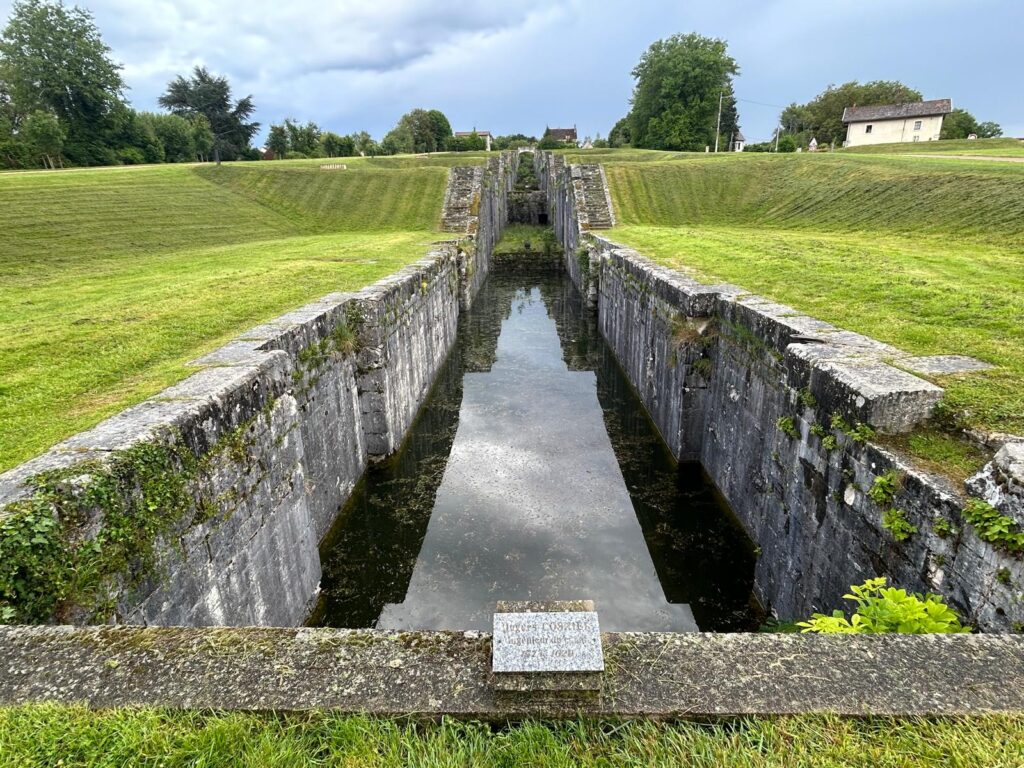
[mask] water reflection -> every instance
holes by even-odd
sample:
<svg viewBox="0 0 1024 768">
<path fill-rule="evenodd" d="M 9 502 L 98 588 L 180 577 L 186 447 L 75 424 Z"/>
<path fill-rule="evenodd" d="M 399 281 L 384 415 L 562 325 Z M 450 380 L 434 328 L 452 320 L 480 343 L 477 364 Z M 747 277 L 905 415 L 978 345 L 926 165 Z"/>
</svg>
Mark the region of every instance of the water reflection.
<svg viewBox="0 0 1024 768">
<path fill-rule="evenodd" d="M 371 476 L 344 511 L 325 557 L 323 622 L 330 625 L 415 629 L 489 629 L 496 600 L 594 599 L 605 630 L 677 630 L 746 628 L 756 621 L 748 605 L 754 560 L 740 533 L 718 508 L 698 473 L 682 481 L 570 285 L 560 276 L 531 280 L 492 275 L 472 311 L 462 319 L 459 342 L 401 455 Z"/>
</svg>

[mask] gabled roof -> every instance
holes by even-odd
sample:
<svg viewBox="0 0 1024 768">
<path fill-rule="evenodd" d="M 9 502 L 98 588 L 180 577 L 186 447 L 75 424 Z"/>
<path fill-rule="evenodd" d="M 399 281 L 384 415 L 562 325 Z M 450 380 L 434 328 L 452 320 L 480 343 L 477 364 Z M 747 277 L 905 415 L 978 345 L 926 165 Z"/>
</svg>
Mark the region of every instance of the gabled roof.
<svg viewBox="0 0 1024 768">
<path fill-rule="evenodd" d="M 577 141 L 577 131 L 575 127 L 572 128 L 549 128 L 548 133 L 553 139 L 561 141 Z"/>
<path fill-rule="evenodd" d="M 949 114 L 952 110 L 952 99 L 937 99 L 935 100 L 899 104 L 856 107 L 848 107 L 844 110 L 843 123 L 860 122 L 877 120 L 900 119 Z"/>
<path fill-rule="evenodd" d="M 733 141 L 746 141 L 744 136 L 738 128 L 733 135 Z"/>
</svg>

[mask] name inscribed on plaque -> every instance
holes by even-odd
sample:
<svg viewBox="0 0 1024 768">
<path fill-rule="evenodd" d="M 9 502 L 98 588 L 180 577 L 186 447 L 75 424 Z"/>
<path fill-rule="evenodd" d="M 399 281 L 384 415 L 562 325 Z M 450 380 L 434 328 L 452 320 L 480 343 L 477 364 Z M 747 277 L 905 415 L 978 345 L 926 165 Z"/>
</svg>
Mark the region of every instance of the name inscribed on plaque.
<svg viewBox="0 0 1024 768">
<path fill-rule="evenodd" d="M 605 670 L 597 612 L 543 612 L 495 613 L 494 617 L 492 672 L 496 673 L 533 672 L 599 672 Z"/>
</svg>

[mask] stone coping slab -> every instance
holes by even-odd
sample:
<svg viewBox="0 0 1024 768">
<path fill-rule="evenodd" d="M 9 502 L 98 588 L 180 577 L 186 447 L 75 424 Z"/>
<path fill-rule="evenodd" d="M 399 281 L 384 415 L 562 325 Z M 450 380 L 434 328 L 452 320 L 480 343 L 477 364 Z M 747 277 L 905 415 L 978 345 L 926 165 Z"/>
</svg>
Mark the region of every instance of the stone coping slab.
<svg viewBox="0 0 1024 768">
<path fill-rule="evenodd" d="M 0 627 L 0 706 L 38 702 L 81 703 L 96 708 L 136 706 L 257 711 L 298 711 L 321 709 L 382 715 L 452 716 L 498 721 L 528 717 L 578 716 L 676 718 L 829 712 L 847 715 L 947 716 L 1024 711 L 1024 635 L 853 635 L 605 633 L 602 637 L 608 663 L 600 693 L 588 699 L 508 700 L 488 685 L 491 637 L 485 633 L 263 628 L 227 629 L 37 626 Z"/>
</svg>

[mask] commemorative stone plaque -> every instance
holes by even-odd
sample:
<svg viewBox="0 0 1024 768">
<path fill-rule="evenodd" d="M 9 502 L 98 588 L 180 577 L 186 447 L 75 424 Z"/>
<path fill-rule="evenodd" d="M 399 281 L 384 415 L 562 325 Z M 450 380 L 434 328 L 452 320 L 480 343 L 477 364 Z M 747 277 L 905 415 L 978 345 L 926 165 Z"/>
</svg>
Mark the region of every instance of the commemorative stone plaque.
<svg viewBox="0 0 1024 768">
<path fill-rule="evenodd" d="M 508 693 L 551 692 L 566 692 L 589 693 L 599 690 L 604 664 L 598 616 L 591 601 L 566 601 L 562 602 L 500 602 L 495 614 L 492 644 L 492 685 L 496 690 Z"/>
</svg>

